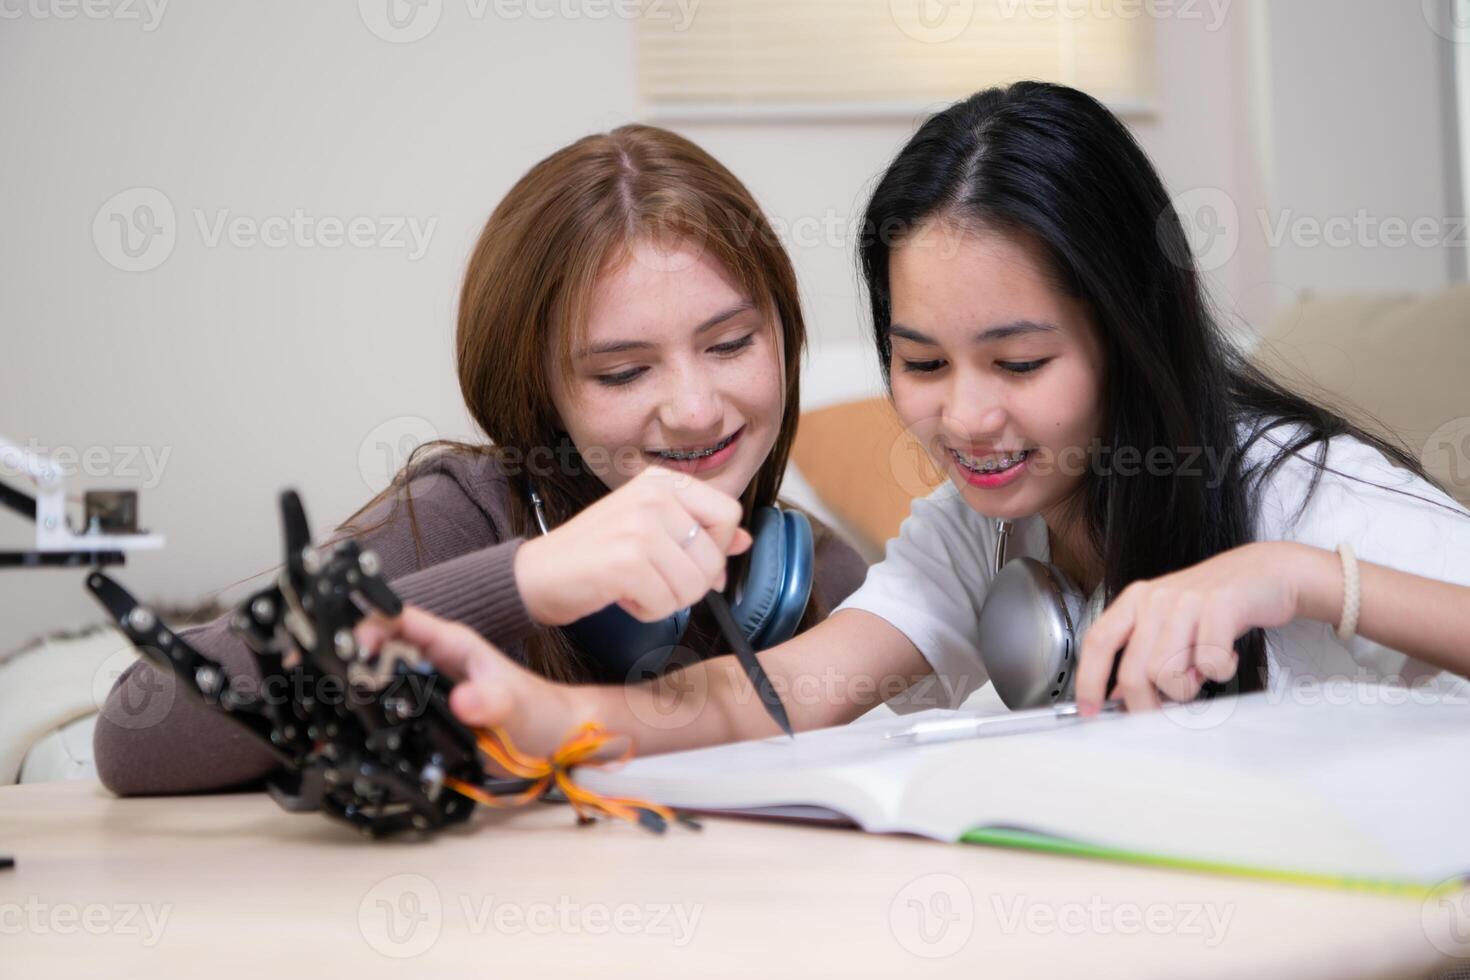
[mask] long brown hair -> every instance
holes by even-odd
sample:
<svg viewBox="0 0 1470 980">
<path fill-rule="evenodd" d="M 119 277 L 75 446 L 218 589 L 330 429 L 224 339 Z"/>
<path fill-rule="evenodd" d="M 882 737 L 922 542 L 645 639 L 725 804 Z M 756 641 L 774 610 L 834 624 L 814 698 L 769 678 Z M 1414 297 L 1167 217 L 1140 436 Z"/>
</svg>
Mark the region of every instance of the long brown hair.
<svg viewBox="0 0 1470 980">
<path fill-rule="evenodd" d="M 488 446 L 440 440 L 419 446 L 389 487 L 343 525 L 355 534 L 349 523 L 391 493 L 407 501 L 416 541 L 417 529 L 407 488 L 422 452 L 451 451 L 493 458 L 512 479 L 509 509 L 512 536 L 539 534 L 524 479 L 534 449 L 573 464 L 539 467 L 532 475 L 554 528 L 609 491 L 577 456 L 554 408 L 548 367 L 570 372 L 571 352 L 583 330 L 597 279 L 626 258 L 630 247 L 639 241 L 691 245 L 713 259 L 784 338 L 784 412 L 773 449 L 741 497 L 747 524 L 755 508 L 775 504 L 798 422 L 800 365 L 806 337 L 794 269 L 753 195 L 725 167 L 693 143 L 667 130 L 644 125 L 630 125 L 581 139 L 543 159 L 522 176 L 489 217 L 470 258 L 461 293 L 456 343 L 460 388 L 469 413 L 490 440 Z M 585 680 L 592 674 L 562 630 L 538 630 L 527 643 L 527 665 L 542 675 L 565 681 Z M 713 629 L 697 614 L 687 644 L 713 642 Z M 805 628 L 825 615 L 815 594 L 801 625 Z"/>
</svg>

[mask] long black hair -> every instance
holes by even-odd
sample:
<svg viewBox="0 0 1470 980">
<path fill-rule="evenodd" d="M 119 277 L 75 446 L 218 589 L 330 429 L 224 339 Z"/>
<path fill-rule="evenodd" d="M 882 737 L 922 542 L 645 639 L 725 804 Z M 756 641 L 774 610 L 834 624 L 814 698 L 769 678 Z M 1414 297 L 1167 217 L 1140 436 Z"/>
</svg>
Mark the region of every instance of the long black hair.
<svg viewBox="0 0 1470 980">
<path fill-rule="evenodd" d="M 1110 602 L 1128 583 L 1174 572 L 1253 539 L 1253 490 L 1291 456 L 1316 443 L 1311 495 L 1325 466 L 1327 439 L 1344 434 L 1355 436 L 1426 480 L 1421 465 L 1409 453 L 1284 387 L 1248 362 L 1210 314 L 1188 242 L 1170 198 L 1146 155 L 1123 124 L 1094 98 L 1069 87 L 1030 81 L 982 91 L 927 119 L 883 174 L 867 207 L 859 249 L 885 381 L 891 385 L 889 252 L 908 233 L 932 217 L 951 217 L 999 231 L 1024 233 L 1043 245 L 1060 288 L 1089 306 L 1105 356 L 1100 443 L 1108 446 L 1197 452 L 1223 467 L 1176 468 L 1166 473 L 1090 467 L 1076 500 L 1091 543 L 1102 557 L 1104 594 Z M 1235 643 L 1240 665 L 1232 690 L 1260 690 L 1266 679 L 1264 635 L 1253 629 Z M 1268 429 L 1299 425 L 1262 464 L 1244 471 L 1244 454 Z"/>
</svg>

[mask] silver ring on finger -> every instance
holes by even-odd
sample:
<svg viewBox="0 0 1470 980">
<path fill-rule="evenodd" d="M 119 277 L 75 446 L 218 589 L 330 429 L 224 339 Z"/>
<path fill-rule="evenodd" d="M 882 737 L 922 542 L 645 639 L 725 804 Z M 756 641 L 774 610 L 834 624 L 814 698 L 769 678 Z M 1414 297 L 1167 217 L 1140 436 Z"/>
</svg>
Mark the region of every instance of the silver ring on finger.
<svg viewBox="0 0 1470 980">
<path fill-rule="evenodd" d="M 701 525 L 696 522 L 688 530 L 680 542 L 681 547 L 686 549 L 690 547 L 698 537 L 701 530 Z"/>
</svg>

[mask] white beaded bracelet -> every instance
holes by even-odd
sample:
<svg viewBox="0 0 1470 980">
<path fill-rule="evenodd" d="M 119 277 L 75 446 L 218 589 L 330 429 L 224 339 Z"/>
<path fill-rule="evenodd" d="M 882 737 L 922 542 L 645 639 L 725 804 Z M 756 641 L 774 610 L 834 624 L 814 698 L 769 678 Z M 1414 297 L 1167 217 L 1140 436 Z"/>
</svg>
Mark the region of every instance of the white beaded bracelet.
<svg viewBox="0 0 1470 980">
<path fill-rule="evenodd" d="M 1341 543 L 1337 548 L 1342 564 L 1344 586 L 1342 614 L 1336 632 L 1337 638 L 1345 644 L 1349 642 L 1355 634 L 1360 610 L 1360 582 L 1359 571 L 1355 554 L 1351 544 Z"/>
</svg>

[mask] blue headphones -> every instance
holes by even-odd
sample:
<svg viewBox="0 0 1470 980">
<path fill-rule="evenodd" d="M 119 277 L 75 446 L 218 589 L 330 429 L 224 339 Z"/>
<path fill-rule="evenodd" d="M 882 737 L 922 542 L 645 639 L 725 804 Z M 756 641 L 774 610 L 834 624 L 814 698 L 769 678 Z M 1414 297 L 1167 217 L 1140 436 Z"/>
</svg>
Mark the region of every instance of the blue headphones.
<svg viewBox="0 0 1470 980">
<path fill-rule="evenodd" d="M 737 624 L 757 651 L 778 645 L 794 636 L 810 598 L 814 580 L 814 541 L 811 523 L 804 513 L 769 506 L 758 508 L 752 520 L 748 570 L 737 590 L 731 610 Z M 654 622 L 643 623 L 614 604 L 564 627 L 576 646 L 588 656 L 599 680 L 616 684 L 662 672 L 669 664 L 690 622 L 691 608 Z M 543 535 L 550 531 L 541 497 L 533 485 L 527 490 L 538 527 Z"/>
</svg>

